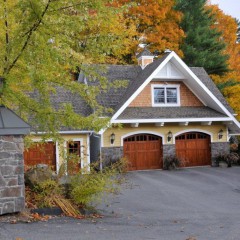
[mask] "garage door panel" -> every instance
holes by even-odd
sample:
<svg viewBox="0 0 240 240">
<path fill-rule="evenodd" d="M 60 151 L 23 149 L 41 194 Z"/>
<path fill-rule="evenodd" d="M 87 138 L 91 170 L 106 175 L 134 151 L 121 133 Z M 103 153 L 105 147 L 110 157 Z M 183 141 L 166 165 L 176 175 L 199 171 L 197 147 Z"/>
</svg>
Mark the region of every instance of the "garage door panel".
<svg viewBox="0 0 240 240">
<path fill-rule="evenodd" d="M 132 142 L 128 142 L 128 144 L 125 144 L 124 147 L 124 152 L 126 153 L 125 156 L 127 159 L 131 159 L 131 162 L 129 162 L 129 169 L 134 170 L 136 170 L 136 157 L 135 144 Z"/>
<path fill-rule="evenodd" d="M 161 138 L 153 135 L 143 134 L 139 134 L 141 135 L 134 135 L 125 139 L 124 140 L 124 156 L 128 158 L 129 164 L 129 170 L 138 170 L 153 169 L 157 169 L 162 168 L 162 149 Z M 128 147 L 130 146 L 134 146 L 134 148 L 132 147 Z"/>
<path fill-rule="evenodd" d="M 205 140 L 198 140 L 198 144 L 197 142 L 198 146 L 198 149 L 204 149 L 208 148 L 209 142 Z"/>
<path fill-rule="evenodd" d="M 179 158 L 183 161 L 182 166 L 188 167 L 197 166 L 209 165 L 211 164 L 210 153 L 211 152 L 210 147 L 210 139 L 209 135 L 201 133 L 193 132 L 189 133 L 187 133 L 180 135 L 176 137 L 176 153 Z"/>
<path fill-rule="evenodd" d="M 49 143 L 39 144 L 38 144 L 24 151 L 24 162 L 26 166 L 33 166 L 39 164 L 46 164 L 50 166 L 55 170 L 56 170 L 56 157 L 55 144 L 52 142 L 47 142 Z"/>
<path fill-rule="evenodd" d="M 196 140 L 186 140 L 185 146 L 187 149 L 191 149 L 195 150 L 197 148 L 197 144 Z"/>
</svg>

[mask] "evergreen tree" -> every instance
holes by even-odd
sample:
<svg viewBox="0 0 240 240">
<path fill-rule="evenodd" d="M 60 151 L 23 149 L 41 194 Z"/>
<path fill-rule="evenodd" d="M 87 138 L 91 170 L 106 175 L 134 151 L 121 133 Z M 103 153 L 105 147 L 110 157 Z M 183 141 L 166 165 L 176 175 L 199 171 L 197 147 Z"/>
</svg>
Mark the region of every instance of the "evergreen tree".
<svg viewBox="0 0 240 240">
<path fill-rule="evenodd" d="M 216 29 L 212 27 L 215 22 L 214 16 L 210 16 L 210 11 L 205 9 L 206 0 L 178 0 L 176 5 L 176 9 L 182 12 L 184 15 L 180 24 L 186 35 L 185 39 L 180 47 L 184 54 L 184 58 L 183 59 L 189 66 L 204 67 L 207 72 L 211 74 L 221 75 L 228 71 L 227 60 L 228 56 L 223 53 L 225 46 L 224 42 L 221 39 L 221 33 Z"/>
<path fill-rule="evenodd" d="M 235 19 L 238 26 L 237 31 L 237 43 L 240 43 L 240 20 L 236 19 Z"/>
</svg>

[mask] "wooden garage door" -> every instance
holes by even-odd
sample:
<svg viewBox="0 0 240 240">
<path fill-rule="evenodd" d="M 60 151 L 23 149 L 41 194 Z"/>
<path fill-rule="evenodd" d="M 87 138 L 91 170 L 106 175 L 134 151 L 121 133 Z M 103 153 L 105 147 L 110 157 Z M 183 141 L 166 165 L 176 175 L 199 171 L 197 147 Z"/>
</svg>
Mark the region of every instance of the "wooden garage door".
<svg viewBox="0 0 240 240">
<path fill-rule="evenodd" d="M 211 155 L 210 142 L 210 136 L 206 134 L 198 132 L 192 132 L 188 133 L 185 133 L 180 135 L 176 137 L 176 152 L 177 156 L 181 159 L 183 163 L 182 164 L 183 167 L 202 166 L 207 165 L 211 165 L 211 158 L 210 153 Z"/>
<path fill-rule="evenodd" d="M 135 135 L 128 137 L 124 139 L 124 156 L 128 159 L 129 165 L 128 169 L 131 170 L 137 170 L 154 169 L 158 169 L 162 168 L 162 139 L 159 137 L 154 135 L 144 134 L 138 134 L 140 135 Z"/>
<path fill-rule="evenodd" d="M 56 152 L 55 145 L 53 142 L 50 142 L 46 143 L 39 144 L 41 143 L 39 143 L 30 148 L 25 150 L 24 153 L 24 164 L 27 166 L 33 166 L 37 164 L 46 164 L 50 166 L 54 170 L 56 170 Z"/>
</svg>

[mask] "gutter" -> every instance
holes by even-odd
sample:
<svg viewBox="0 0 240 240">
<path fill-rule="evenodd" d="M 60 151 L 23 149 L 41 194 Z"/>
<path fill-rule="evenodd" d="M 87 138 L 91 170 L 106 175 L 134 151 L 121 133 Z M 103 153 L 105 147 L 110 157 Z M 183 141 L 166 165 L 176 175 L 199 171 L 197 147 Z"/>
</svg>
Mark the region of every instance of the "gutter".
<svg viewBox="0 0 240 240">
<path fill-rule="evenodd" d="M 95 132 L 93 131 L 89 131 L 85 130 L 87 131 L 60 131 L 57 133 L 62 134 L 91 134 Z M 45 132 L 30 132 L 30 134 L 35 135 L 42 135 L 47 133 Z"/>
</svg>

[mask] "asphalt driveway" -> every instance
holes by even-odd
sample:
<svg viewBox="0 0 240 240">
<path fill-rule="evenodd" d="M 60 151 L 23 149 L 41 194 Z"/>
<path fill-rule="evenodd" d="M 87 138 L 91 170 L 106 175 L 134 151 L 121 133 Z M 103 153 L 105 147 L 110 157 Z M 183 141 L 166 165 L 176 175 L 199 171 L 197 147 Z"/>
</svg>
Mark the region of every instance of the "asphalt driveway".
<svg viewBox="0 0 240 240">
<path fill-rule="evenodd" d="M 64 240 L 94 239 L 103 240 L 129 240 L 155 239 L 164 240 L 240 240 L 240 167 L 232 168 L 200 168 L 184 169 L 176 171 L 152 171 L 132 172 L 128 174 L 130 185 L 119 195 L 110 200 L 109 203 L 103 204 L 99 207 L 106 217 L 94 220 L 78 220 L 66 218 L 58 218 L 45 222 L 26 224 L 14 224 L 0 223 L 0 239 L 3 240 L 19 239 L 24 240 L 49 240 L 53 239 Z"/>
</svg>

